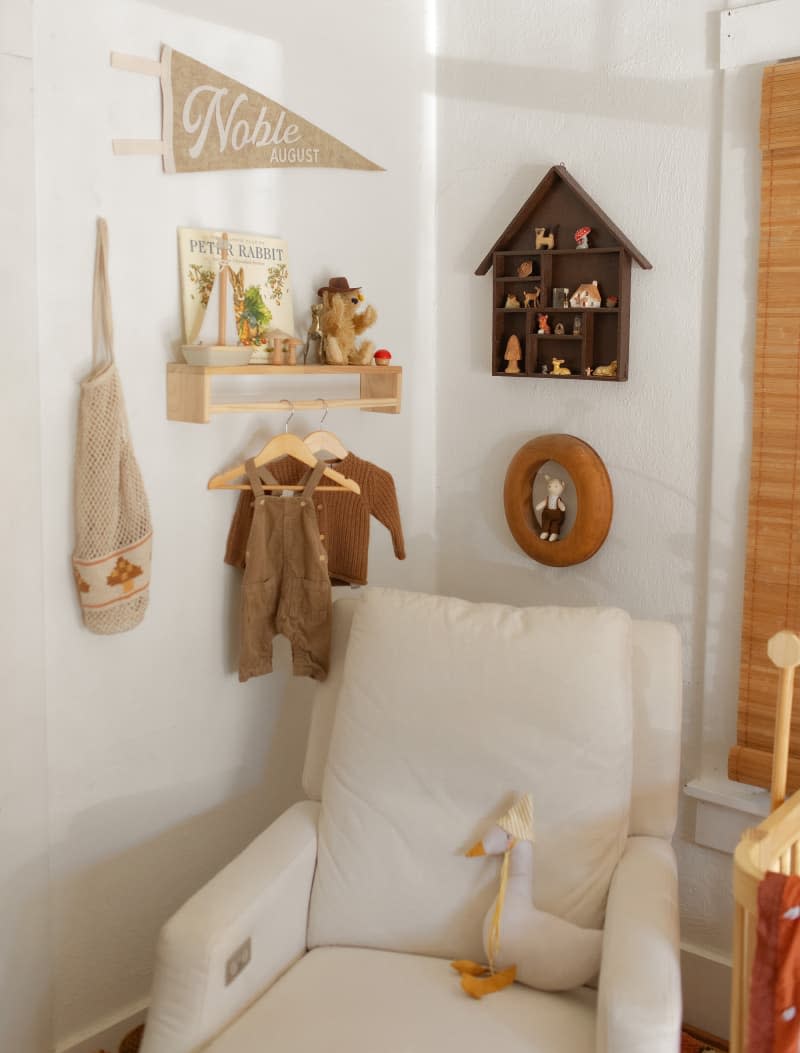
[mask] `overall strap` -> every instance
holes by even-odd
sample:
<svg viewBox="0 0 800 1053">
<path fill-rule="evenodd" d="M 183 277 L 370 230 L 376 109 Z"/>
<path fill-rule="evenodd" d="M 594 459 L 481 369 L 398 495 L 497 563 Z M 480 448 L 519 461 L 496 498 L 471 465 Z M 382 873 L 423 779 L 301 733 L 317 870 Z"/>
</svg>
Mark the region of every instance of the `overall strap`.
<svg viewBox="0 0 800 1053">
<path fill-rule="evenodd" d="M 92 307 L 93 327 L 93 340 L 92 349 L 94 374 L 114 361 L 113 340 L 113 329 L 108 274 L 108 230 L 106 220 L 98 216 Z"/>
<path fill-rule="evenodd" d="M 311 472 L 308 478 L 301 495 L 304 498 L 309 498 L 319 482 L 325 470 L 326 466 L 325 461 L 318 460 L 315 466 Z"/>
<path fill-rule="evenodd" d="M 245 468 L 252 491 L 256 497 L 260 497 L 264 496 L 264 492 L 258 472 L 255 466 L 255 462 L 254 458 L 250 458 L 245 463 Z"/>
</svg>

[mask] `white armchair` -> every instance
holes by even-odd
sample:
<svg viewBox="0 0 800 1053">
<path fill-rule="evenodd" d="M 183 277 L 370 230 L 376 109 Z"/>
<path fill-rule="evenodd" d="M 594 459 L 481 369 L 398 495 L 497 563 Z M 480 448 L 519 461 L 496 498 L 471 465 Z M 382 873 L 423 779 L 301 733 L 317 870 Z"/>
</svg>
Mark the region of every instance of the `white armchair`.
<svg viewBox="0 0 800 1053">
<path fill-rule="evenodd" d="M 141 1053 L 293 1053 L 389 1053 L 493 1050 L 499 1053 L 677 1053 L 681 1019 L 676 866 L 670 842 L 676 817 L 680 739 L 680 644 L 673 626 L 631 620 L 620 611 L 547 608 L 523 610 L 372 589 L 359 599 L 336 602 L 331 675 L 317 690 L 304 776 L 308 800 L 292 807 L 168 921 L 159 940 L 155 980 Z M 477 1003 L 463 994 L 447 958 L 482 958 L 479 923 L 496 890 L 497 862 L 463 859 L 463 850 L 514 793 L 532 790 L 536 806 L 536 904 L 579 923 L 605 927 L 598 986 L 555 995 L 516 985 Z M 230 983 L 228 962 L 239 953 L 247 963 Z"/>
</svg>

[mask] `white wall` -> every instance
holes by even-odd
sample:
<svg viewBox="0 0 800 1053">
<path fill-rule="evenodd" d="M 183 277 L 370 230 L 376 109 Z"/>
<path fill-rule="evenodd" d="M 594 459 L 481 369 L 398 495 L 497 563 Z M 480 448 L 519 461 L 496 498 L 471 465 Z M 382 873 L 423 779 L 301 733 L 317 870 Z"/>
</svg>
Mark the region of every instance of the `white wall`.
<svg viewBox="0 0 800 1053">
<path fill-rule="evenodd" d="M 437 249 L 439 366 L 437 523 L 441 549 L 441 589 L 469 597 L 520 603 L 617 604 L 638 616 L 667 619 L 679 625 L 683 638 L 685 689 L 684 776 L 699 773 L 706 633 L 717 279 L 722 74 L 716 72 L 718 17 L 714 0 L 621 0 L 600 4 L 587 0 L 508 0 L 501 12 L 480 0 L 440 0 L 437 81 L 438 203 Z M 510 382 L 490 377 L 491 277 L 475 278 L 472 272 L 549 167 L 561 161 L 653 263 L 652 272 L 633 267 L 629 382 L 617 385 Z M 531 436 L 566 431 L 587 440 L 607 463 L 614 489 L 615 515 L 607 543 L 591 561 L 566 570 L 539 566 L 517 548 L 505 523 L 502 498 L 504 472 L 513 453 Z M 680 859 L 683 937 L 712 952 L 729 950 L 730 858 L 692 845 L 691 815 L 685 809 L 676 843 Z M 739 463 L 726 469 L 737 476 L 713 516 L 731 525 L 741 520 L 744 497 Z M 737 386 L 736 410 L 748 375 L 740 356 L 747 337 L 739 335 L 734 369 L 722 358 L 719 371 Z M 735 668 L 738 640 L 733 631 L 716 654 L 717 663 Z M 717 580 L 715 592 L 739 595 L 741 576 Z M 738 275 L 736 320 L 747 314 L 748 296 Z M 743 261 L 742 243 L 734 238 L 724 250 Z M 717 434 L 732 427 L 724 408 Z M 741 423 L 732 424 L 738 452 Z M 735 695 L 726 699 L 727 714 L 735 709 Z"/>
<path fill-rule="evenodd" d="M 0 666 L 3 675 L 0 696 L 0 1046 L 5 1050 L 45 1051 L 49 1045 L 51 996 L 48 945 L 48 860 L 45 686 L 42 658 L 44 625 L 41 556 L 41 478 L 36 309 L 35 197 L 31 179 L 34 163 L 31 3 L 4 4 L 0 13 L 0 225 L 4 249 L 0 261 L 0 311 L 6 320 L 6 338 L 0 360 L 0 475 L 4 483 L 3 512 L 0 518 L 0 560 L 3 600 L 0 615 Z"/>
<path fill-rule="evenodd" d="M 427 69 L 421 13 L 409 4 L 349 3 L 347 17 L 318 17 L 321 5 L 300 2 L 280 10 L 256 2 L 237 5 L 239 32 L 129 0 L 39 0 L 36 6 L 39 304 L 43 438 L 48 470 L 43 512 L 55 994 L 55 1037 L 65 1048 L 105 1017 L 122 1016 L 147 995 L 157 930 L 172 910 L 297 796 L 308 707 L 306 686 L 297 682 L 286 700 L 286 648 L 281 648 L 281 672 L 240 685 L 236 678 L 237 574 L 221 562 L 235 494 L 206 492 L 206 480 L 283 426 L 282 416 L 228 415 L 203 426 L 165 421 L 165 366 L 181 333 L 175 229 L 181 224 L 280 234 L 289 242 L 296 317 L 303 330 L 318 286 L 330 275 L 343 274 L 360 283 L 381 316 L 374 335 L 408 370 L 401 416 L 332 410 L 328 422 L 353 451 L 390 469 L 397 483 L 408 547 L 407 562 L 394 561 L 388 532 L 374 524 L 369 580 L 427 589 L 433 584 L 433 375 L 428 344 L 432 293 L 429 253 L 433 196 L 424 150 Z M 82 627 L 70 576 L 72 455 L 79 380 L 90 365 L 90 301 L 95 215 L 108 218 L 117 352 L 135 445 L 151 500 L 155 532 L 151 607 L 141 627 L 117 637 L 94 637 Z M 165 176 L 156 158 L 116 158 L 111 154 L 111 137 L 158 137 L 160 106 L 158 82 L 108 68 L 111 48 L 155 58 L 162 40 L 278 99 L 386 168 L 386 174 L 325 171 L 261 171 Z M 315 398 L 335 389 L 316 378 L 272 391 Z M 381 52 L 363 46 L 358 25 L 392 42 Z M 314 413 L 292 423 L 300 433 L 319 418 Z"/>
</svg>

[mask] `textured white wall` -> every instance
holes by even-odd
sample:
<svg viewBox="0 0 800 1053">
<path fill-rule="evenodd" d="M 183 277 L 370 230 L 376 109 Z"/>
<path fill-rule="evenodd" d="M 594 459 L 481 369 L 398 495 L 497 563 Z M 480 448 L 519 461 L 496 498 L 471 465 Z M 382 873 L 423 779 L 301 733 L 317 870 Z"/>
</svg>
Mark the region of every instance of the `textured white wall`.
<svg viewBox="0 0 800 1053">
<path fill-rule="evenodd" d="M 175 227 L 195 225 L 280 234 L 288 239 L 298 324 L 304 326 L 321 280 L 338 273 L 360 282 L 380 313 L 374 336 L 409 370 L 401 416 L 332 410 L 328 422 L 352 450 L 388 468 L 396 478 L 408 544 L 408 561 L 394 561 L 388 532 L 374 524 L 370 580 L 421 589 L 433 582 L 433 378 L 426 360 L 432 284 L 427 254 L 432 243 L 423 91 L 427 76 L 421 17 L 410 5 L 392 5 L 377 12 L 366 2 L 348 4 L 348 17 L 317 19 L 318 5 L 297 2 L 279 16 L 262 4 L 239 4 L 236 31 L 128 0 L 41 0 L 37 5 L 36 100 L 38 160 L 39 310 L 43 427 L 48 474 L 44 497 L 44 556 L 52 858 L 56 1038 L 65 1045 L 106 1016 L 121 1015 L 147 994 L 157 929 L 172 911 L 301 792 L 299 782 L 309 694 L 298 682 L 286 698 L 284 672 L 239 685 L 236 676 L 237 574 L 221 562 L 235 494 L 206 492 L 206 479 L 283 427 L 283 416 L 224 415 L 204 426 L 166 422 L 165 366 L 181 333 Z M 141 627 L 117 637 L 95 637 L 82 628 L 71 581 L 71 473 L 79 379 L 90 365 L 90 301 L 95 217 L 99 212 L 110 221 L 112 293 L 118 357 L 136 450 L 150 496 L 155 533 L 151 607 Z M 153 79 L 110 70 L 107 55 L 113 49 L 156 58 L 162 40 L 261 89 L 387 168 L 386 174 L 325 171 L 245 172 L 165 176 L 157 158 L 113 158 L 111 137 L 156 137 L 159 132 L 159 87 Z M 274 391 L 314 398 L 337 390 L 327 380 L 313 379 Z M 392 48 L 380 54 L 362 47 L 358 24 L 384 33 Z M 319 420 L 317 413 L 296 417 L 292 427 L 302 434 Z"/>
<path fill-rule="evenodd" d="M 438 223 L 437 232 L 439 397 L 438 406 L 439 464 L 437 499 L 442 591 L 516 603 L 617 604 L 638 616 L 668 619 L 679 625 L 683 638 L 686 711 L 683 762 L 688 778 L 699 773 L 705 654 L 717 280 L 722 74 L 715 72 L 718 4 L 709 0 L 616 0 L 601 5 L 588 0 L 508 0 L 501 12 L 481 0 L 440 0 L 438 35 Z M 629 382 L 617 385 L 510 382 L 490 376 L 491 279 L 474 277 L 472 272 L 551 164 L 562 162 L 653 263 L 652 272 L 633 268 Z M 505 524 L 502 500 L 504 471 L 515 450 L 530 437 L 551 432 L 570 432 L 589 442 L 606 462 L 614 485 L 615 511 L 611 533 L 603 549 L 589 562 L 569 569 L 543 568 L 518 550 Z M 686 809 L 676 843 L 680 858 L 684 938 L 715 951 L 729 949 L 729 858 L 690 844 L 692 814 Z M 742 515 L 741 465 L 724 469 L 738 480 L 714 514 L 732 524 Z M 719 429 L 739 448 L 745 423 L 728 418 L 723 405 Z M 738 641 L 734 630 L 724 639 L 716 661 L 735 668 Z M 737 282 L 738 318 L 754 296 Z M 729 732 L 736 697 L 726 699 L 723 729 Z M 747 384 L 747 369 L 738 358 L 737 385 Z M 735 597 L 741 589 L 735 574 L 728 583 Z M 741 243 L 725 248 L 741 259 Z M 722 288 L 724 310 L 733 294 Z"/>
<path fill-rule="evenodd" d="M 0 613 L 0 879 L 0 1049 L 44 1051 L 49 1045 L 51 1000 L 48 937 L 48 884 L 47 776 L 44 669 L 41 661 L 44 625 L 41 559 L 40 435 L 36 341 L 36 282 L 33 107 L 31 3 L 19 0 L 0 8 L 0 225 L 4 247 L 0 259 L 0 310 L 6 321 L 6 341 L 0 359 L 0 473 L 4 482 L 3 512 L 0 516 L 0 577 L 3 583 Z"/>
</svg>

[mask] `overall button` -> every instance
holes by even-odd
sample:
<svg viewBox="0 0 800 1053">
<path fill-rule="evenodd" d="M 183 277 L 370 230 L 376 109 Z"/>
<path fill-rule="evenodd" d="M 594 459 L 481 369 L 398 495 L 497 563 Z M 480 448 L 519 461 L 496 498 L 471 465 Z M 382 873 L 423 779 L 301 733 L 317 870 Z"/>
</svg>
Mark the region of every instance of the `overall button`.
<svg viewBox="0 0 800 1053">
<path fill-rule="evenodd" d="M 305 500 L 301 500 L 300 503 L 300 507 L 305 507 L 306 503 Z"/>
<path fill-rule="evenodd" d="M 325 539 L 325 534 L 320 534 L 319 536 L 321 541 L 324 541 Z"/>
</svg>

